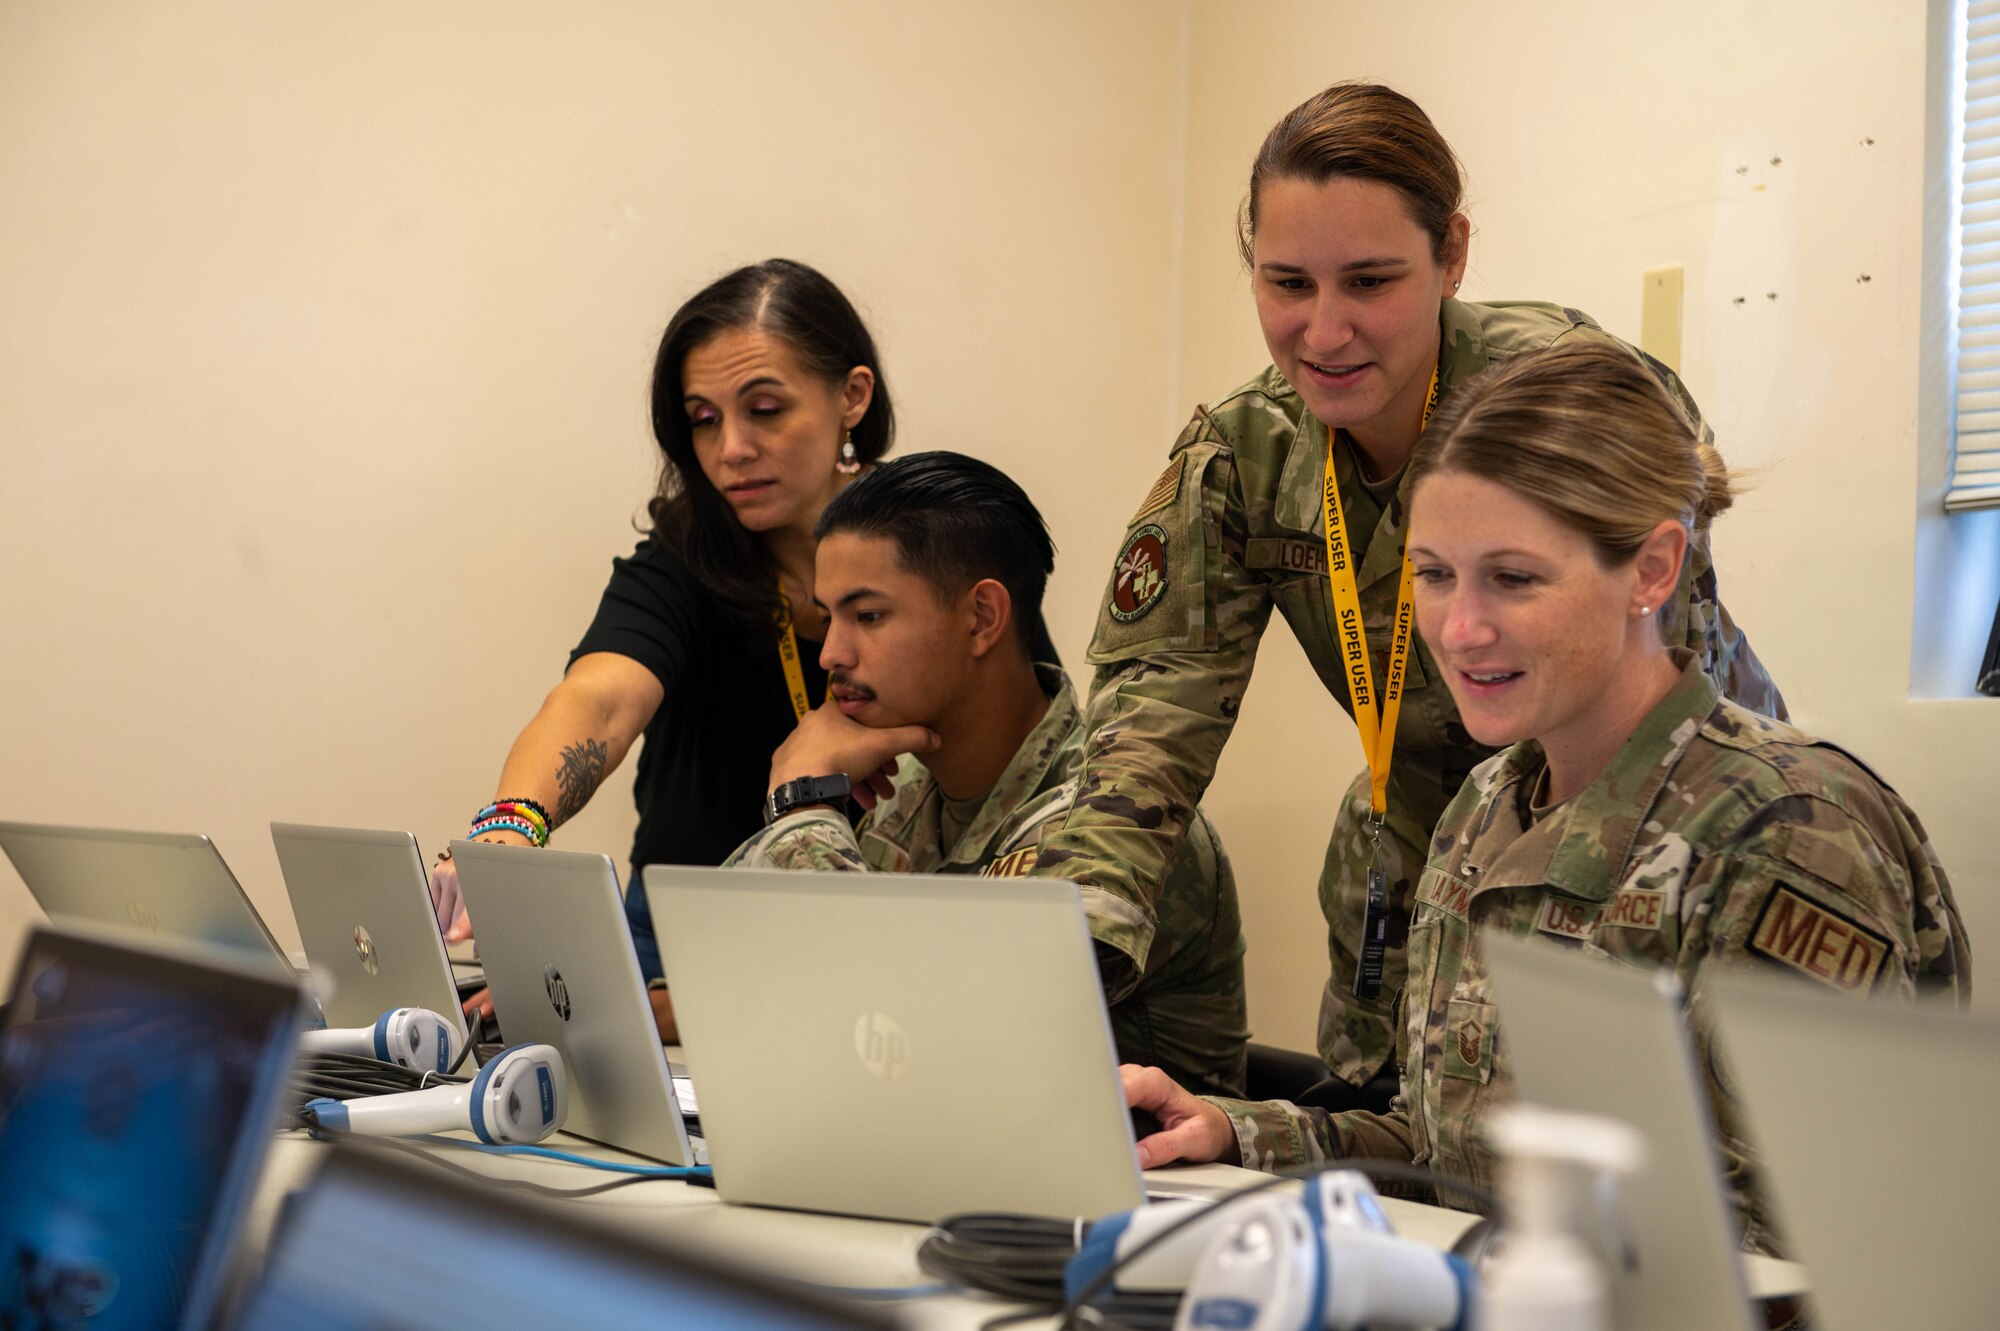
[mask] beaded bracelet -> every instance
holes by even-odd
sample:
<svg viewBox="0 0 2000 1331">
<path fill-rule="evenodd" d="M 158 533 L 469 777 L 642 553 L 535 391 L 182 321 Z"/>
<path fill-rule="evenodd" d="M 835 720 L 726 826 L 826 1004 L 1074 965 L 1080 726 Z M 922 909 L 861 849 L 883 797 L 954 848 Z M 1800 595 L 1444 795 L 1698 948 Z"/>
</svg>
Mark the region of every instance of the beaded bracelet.
<svg viewBox="0 0 2000 1331">
<path fill-rule="evenodd" d="M 473 822 L 496 816 L 511 816 L 520 818 L 538 828 L 545 838 L 552 830 L 552 823 L 546 811 L 538 804 L 531 800 L 503 799 L 490 804 L 475 815 Z"/>
<path fill-rule="evenodd" d="M 548 816 L 548 810 L 524 795 L 509 795 L 503 799 L 495 799 L 491 806 L 497 809 L 513 809 L 518 813 L 530 813 L 542 821 L 543 827 L 551 827 L 555 823 Z"/>
<path fill-rule="evenodd" d="M 468 832 L 468 839 L 475 839 L 487 833 L 501 831 L 512 831 L 524 836 L 536 847 L 545 846 L 548 835 L 526 820 L 507 815 L 496 815 L 475 821 Z"/>
</svg>

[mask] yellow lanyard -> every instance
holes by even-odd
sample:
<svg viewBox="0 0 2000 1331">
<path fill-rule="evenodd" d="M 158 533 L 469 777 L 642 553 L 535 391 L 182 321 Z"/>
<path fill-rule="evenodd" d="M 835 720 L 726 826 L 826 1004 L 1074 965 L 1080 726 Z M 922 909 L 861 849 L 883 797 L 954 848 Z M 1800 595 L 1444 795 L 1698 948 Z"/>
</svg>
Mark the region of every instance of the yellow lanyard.
<svg viewBox="0 0 2000 1331">
<path fill-rule="evenodd" d="M 789 602 L 781 589 L 780 594 L 785 613 L 784 628 L 779 644 L 780 655 L 796 720 L 802 721 L 811 707 L 804 679 L 796 636 L 794 632 Z"/>
<path fill-rule="evenodd" d="M 1395 618 L 1379 719 L 1377 714 L 1375 684 L 1368 652 L 1350 541 L 1339 496 L 1334 453 L 1335 431 L 1329 426 L 1323 488 L 1329 577 L 1335 610 L 1335 629 L 1345 678 L 1371 779 L 1371 809 L 1378 822 L 1386 812 L 1386 795 L 1402 691 L 1413 630 L 1413 570 L 1406 554 L 1402 557 Z M 1437 401 L 1440 379 L 1434 366 L 1420 428 L 1427 426 Z"/>
</svg>

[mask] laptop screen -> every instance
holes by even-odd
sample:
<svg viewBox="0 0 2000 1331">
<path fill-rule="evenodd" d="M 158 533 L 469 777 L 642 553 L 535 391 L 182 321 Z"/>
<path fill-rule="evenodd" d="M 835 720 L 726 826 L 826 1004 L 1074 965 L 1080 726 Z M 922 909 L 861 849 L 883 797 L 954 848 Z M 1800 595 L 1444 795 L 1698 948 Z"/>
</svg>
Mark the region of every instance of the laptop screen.
<svg viewBox="0 0 2000 1331">
<path fill-rule="evenodd" d="M 211 1307 L 236 1222 L 268 1137 L 300 1020 L 297 986 L 104 942 L 43 931 L 32 935 L 17 972 L 12 1004 L 0 1034 L 0 1326 L 89 1326 L 99 1331 L 195 1324 Z"/>
<path fill-rule="evenodd" d="M 799 1288 L 707 1257 L 680 1254 L 596 1225 L 577 1208 L 561 1210 L 358 1146 L 342 1146 L 285 1215 L 267 1258 L 263 1280 L 246 1302 L 234 1331 L 457 1331 L 478 1326 L 690 1326 L 732 1331 L 820 1331 L 827 1328 L 888 1326 L 888 1320 L 806 1296 Z"/>
</svg>

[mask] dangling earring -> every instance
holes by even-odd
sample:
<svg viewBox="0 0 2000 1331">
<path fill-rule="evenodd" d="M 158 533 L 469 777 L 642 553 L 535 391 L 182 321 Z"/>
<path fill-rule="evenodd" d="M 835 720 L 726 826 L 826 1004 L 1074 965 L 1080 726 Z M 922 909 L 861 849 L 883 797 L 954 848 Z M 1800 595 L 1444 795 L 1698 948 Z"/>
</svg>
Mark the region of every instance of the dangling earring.
<svg viewBox="0 0 2000 1331">
<path fill-rule="evenodd" d="M 860 473 L 861 463 L 852 440 L 851 431 L 845 431 L 836 470 L 843 475 L 851 476 Z"/>
</svg>

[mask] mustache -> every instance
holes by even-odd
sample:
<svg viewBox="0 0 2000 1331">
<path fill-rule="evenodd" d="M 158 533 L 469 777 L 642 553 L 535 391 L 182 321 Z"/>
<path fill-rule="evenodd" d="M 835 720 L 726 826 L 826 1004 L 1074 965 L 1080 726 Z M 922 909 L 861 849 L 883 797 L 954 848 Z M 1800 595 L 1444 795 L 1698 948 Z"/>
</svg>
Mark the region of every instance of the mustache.
<svg viewBox="0 0 2000 1331">
<path fill-rule="evenodd" d="M 841 671 L 835 671 L 829 675 L 829 689 L 837 687 L 851 696 L 872 701 L 876 695 L 872 689 L 854 682 L 849 675 Z"/>
</svg>

